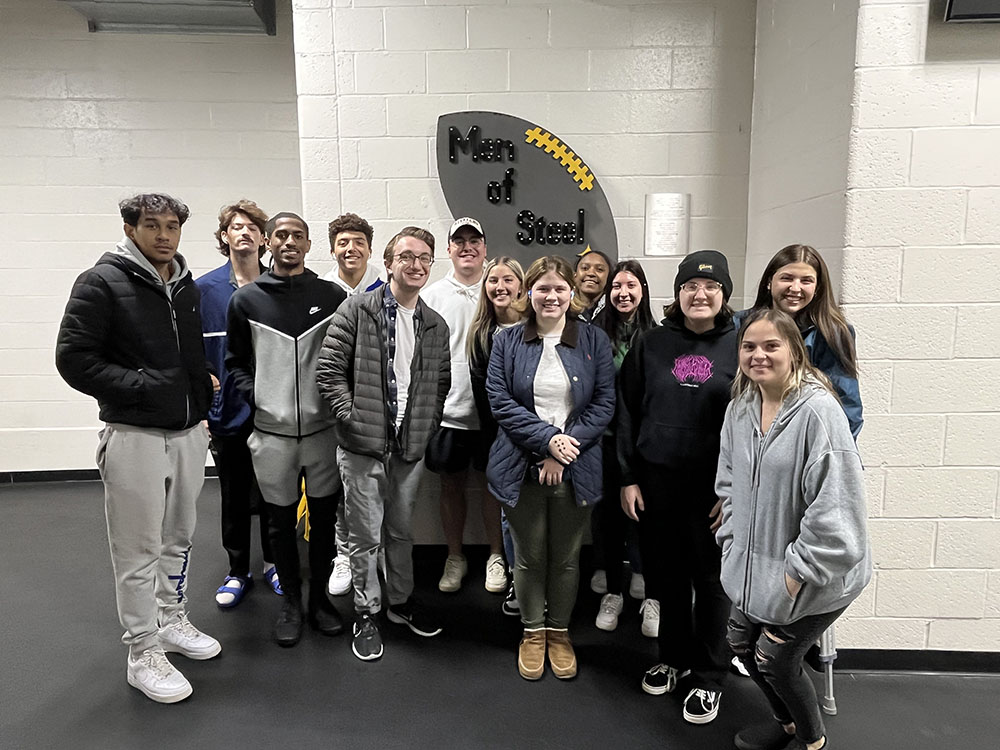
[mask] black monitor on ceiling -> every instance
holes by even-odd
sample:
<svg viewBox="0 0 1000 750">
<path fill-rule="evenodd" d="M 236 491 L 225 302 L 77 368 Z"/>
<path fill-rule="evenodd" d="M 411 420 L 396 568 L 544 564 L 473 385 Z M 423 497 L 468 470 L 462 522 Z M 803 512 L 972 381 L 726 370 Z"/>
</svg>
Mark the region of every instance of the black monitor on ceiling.
<svg viewBox="0 0 1000 750">
<path fill-rule="evenodd" d="M 948 22 L 1000 22 L 1000 0 L 947 0 L 944 20 Z"/>
</svg>

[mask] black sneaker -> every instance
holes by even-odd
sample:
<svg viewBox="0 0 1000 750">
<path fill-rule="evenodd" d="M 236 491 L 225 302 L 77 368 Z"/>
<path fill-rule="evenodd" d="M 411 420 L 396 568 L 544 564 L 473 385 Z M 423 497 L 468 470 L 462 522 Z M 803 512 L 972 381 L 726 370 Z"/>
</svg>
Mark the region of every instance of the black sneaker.
<svg viewBox="0 0 1000 750">
<path fill-rule="evenodd" d="M 505 599 L 502 605 L 502 610 L 503 614 L 516 617 L 520 615 L 519 604 L 516 595 L 513 581 L 511 580 L 506 593 Z"/>
<path fill-rule="evenodd" d="M 769 721 L 740 730 L 735 736 L 734 745 L 740 750 L 782 750 L 788 747 L 795 736 L 786 732 L 780 723 L 773 721 Z"/>
<path fill-rule="evenodd" d="M 653 695 L 660 695 L 674 691 L 676 687 L 678 679 L 689 673 L 687 672 L 681 673 L 676 669 L 666 664 L 661 663 L 653 666 L 645 674 L 642 680 L 642 688 L 644 692 Z"/>
<path fill-rule="evenodd" d="M 366 661 L 379 659 L 383 653 L 383 646 L 381 636 L 377 625 L 372 615 L 368 613 L 363 613 L 358 615 L 353 627 L 352 652 L 360 659 Z"/>
<path fill-rule="evenodd" d="M 285 597 L 280 615 L 273 629 L 273 638 L 278 645 L 284 647 L 291 647 L 296 645 L 300 639 L 303 627 L 303 617 L 301 596 L 290 594 Z"/>
<path fill-rule="evenodd" d="M 432 637 L 441 633 L 443 628 L 430 624 L 414 598 L 410 597 L 405 603 L 397 605 L 390 605 L 387 614 L 389 621 L 394 623 L 407 625 L 411 631 L 420 636 L 427 637 Z"/>
<path fill-rule="evenodd" d="M 714 720 L 718 714 L 721 697 L 721 692 L 698 688 L 690 690 L 684 702 L 683 717 L 687 722 L 695 724 L 707 724 Z"/>
</svg>

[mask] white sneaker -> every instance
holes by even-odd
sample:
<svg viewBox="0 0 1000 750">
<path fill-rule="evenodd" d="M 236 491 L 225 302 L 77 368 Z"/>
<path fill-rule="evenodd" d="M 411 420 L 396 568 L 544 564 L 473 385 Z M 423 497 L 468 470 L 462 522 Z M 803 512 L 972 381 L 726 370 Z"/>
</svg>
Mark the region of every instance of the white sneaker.
<svg viewBox="0 0 1000 750">
<path fill-rule="evenodd" d="M 603 594 L 601 595 L 608 593 L 606 571 L 602 569 L 599 569 L 594 571 L 590 581 L 590 588 L 594 593 Z"/>
<path fill-rule="evenodd" d="M 645 599 L 640 608 L 642 619 L 641 631 L 644 636 L 654 638 L 658 637 L 660 614 L 660 606 L 658 601 L 654 599 Z"/>
<path fill-rule="evenodd" d="M 486 567 L 485 588 L 488 592 L 495 593 L 501 593 L 506 591 L 507 587 L 507 579 L 504 562 L 502 556 L 498 554 L 491 554 L 487 560 Z"/>
<path fill-rule="evenodd" d="M 617 628 L 619 616 L 623 610 L 623 599 L 622 595 L 608 593 L 603 596 L 600 605 L 600 609 L 596 617 L 595 626 L 603 631 L 613 631 Z"/>
<path fill-rule="evenodd" d="M 746 668 L 737 656 L 733 656 L 731 662 L 731 667 L 730 671 L 743 677 L 750 677 L 749 673 Z"/>
<path fill-rule="evenodd" d="M 328 593 L 332 596 L 340 596 L 350 592 L 352 585 L 352 577 L 349 559 L 346 555 L 339 555 L 335 558 L 328 584 Z"/>
<path fill-rule="evenodd" d="M 645 593 L 644 578 L 642 574 L 632 573 L 630 579 L 629 594 L 633 599 L 640 600 L 645 599 Z"/>
<path fill-rule="evenodd" d="M 462 580 L 467 573 L 467 563 L 466 558 L 462 555 L 448 555 L 445 564 L 443 573 L 438 585 L 439 590 L 443 592 L 455 592 L 459 590 L 461 586 Z"/>
<path fill-rule="evenodd" d="M 185 613 L 178 621 L 160 627 L 158 634 L 161 648 L 165 652 L 179 653 L 191 659 L 198 660 L 209 659 L 219 654 L 222 649 L 221 644 L 215 639 L 208 635 L 203 633 L 190 623 Z"/>
<path fill-rule="evenodd" d="M 153 701 L 164 703 L 176 703 L 192 695 L 192 686 L 188 681 L 168 660 L 161 647 L 153 647 L 142 652 L 138 659 L 133 660 L 129 655 L 127 667 L 127 680 L 130 685 L 136 688 Z"/>
</svg>

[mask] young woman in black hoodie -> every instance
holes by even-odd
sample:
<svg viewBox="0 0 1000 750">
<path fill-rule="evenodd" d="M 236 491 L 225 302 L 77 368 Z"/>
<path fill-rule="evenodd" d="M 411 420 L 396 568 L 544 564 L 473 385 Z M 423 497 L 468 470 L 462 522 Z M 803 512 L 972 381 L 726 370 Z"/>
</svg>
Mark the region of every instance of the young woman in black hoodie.
<svg viewBox="0 0 1000 750">
<path fill-rule="evenodd" d="M 717 500 L 714 487 L 722 425 L 737 367 L 736 335 L 728 302 L 733 287 L 725 256 L 713 249 L 694 252 L 681 263 L 674 283 L 675 301 L 667 308 L 663 325 L 646 333 L 630 350 L 623 363 L 619 380 L 618 449 L 622 472 L 621 504 L 627 516 L 638 519 L 647 595 L 661 600 L 658 642 L 661 662 L 646 672 L 641 685 L 648 694 L 672 693 L 682 677 L 686 683 L 683 718 L 690 723 L 705 724 L 716 718 L 730 655 L 725 636 L 730 604 L 720 583 L 720 553 L 710 529 L 710 515 Z"/>
</svg>

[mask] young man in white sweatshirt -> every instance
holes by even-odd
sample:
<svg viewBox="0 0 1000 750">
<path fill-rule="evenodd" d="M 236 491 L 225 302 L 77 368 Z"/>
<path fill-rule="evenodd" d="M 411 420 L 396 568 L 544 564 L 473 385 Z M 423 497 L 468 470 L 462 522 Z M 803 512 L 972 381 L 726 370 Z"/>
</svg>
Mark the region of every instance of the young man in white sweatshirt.
<svg viewBox="0 0 1000 750">
<path fill-rule="evenodd" d="M 505 592 L 507 583 L 503 558 L 499 503 L 486 490 L 484 473 L 490 446 L 483 440 L 472 392 L 467 350 L 468 333 L 479 301 L 483 271 L 487 253 L 486 239 L 481 224 L 474 218 L 464 217 L 456 220 L 450 228 L 448 239 L 448 253 L 453 266 L 444 278 L 428 286 L 421 294 L 421 299 L 444 318 L 449 326 L 452 380 L 440 428 L 428 446 L 425 458 L 426 467 L 441 476 L 440 508 L 448 555 L 438 589 L 444 592 L 458 591 L 467 572 L 467 563 L 462 551 L 463 534 L 467 512 L 465 490 L 471 482 L 481 496 L 481 512 L 491 552 L 486 567 L 485 589 L 492 592 Z"/>
<path fill-rule="evenodd" d="M 383 272 L 374 264 L 370 263 L 373 228 L 365 219 L 354 213 L 347 213 L 339 216 L 328 224 L 328 232 L 331 253 L 337 265 L 322 278 L 340 286 L 350 296 L 375 289 L 386 283 Z M 331 596 L 339 596 L 348 593 L 352 586 L 351 572 L 347 546 L 348 536 L 344 502 L 337 507 L 337 554 L 334 560 L 328 584 L 328 591 Z"/>
</svg>

